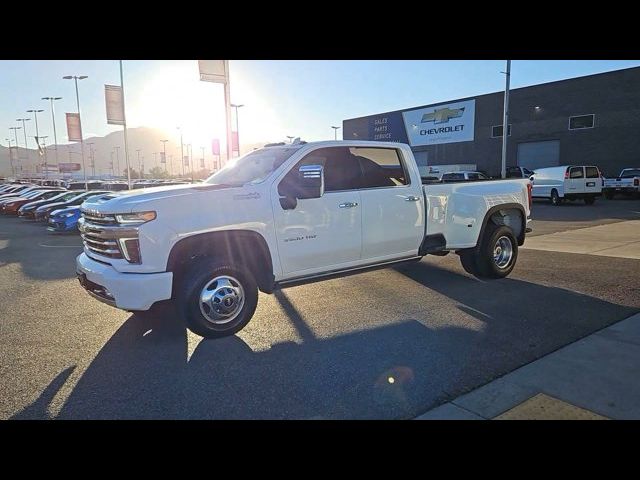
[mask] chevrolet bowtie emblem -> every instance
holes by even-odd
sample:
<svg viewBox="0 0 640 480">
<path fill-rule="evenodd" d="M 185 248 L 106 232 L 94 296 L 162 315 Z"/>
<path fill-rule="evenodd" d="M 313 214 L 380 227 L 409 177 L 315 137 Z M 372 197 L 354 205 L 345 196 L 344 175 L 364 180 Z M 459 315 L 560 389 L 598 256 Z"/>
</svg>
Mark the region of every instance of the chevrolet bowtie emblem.
<svg viewBox="0 0 640 480">
<path fill-rule="evenodd" d="M 464 107 L 457 109 L 451 109 L 447 107 L 441 109 L 437 109 L 433 112 L 422 115 L 421 123 L 431 122 L 432 121 L 436 124 L 444 123 L 448 122 L 451 118 L 458 118 L 462 116 L 464 112 L 465 108 Z"/>
</svg>

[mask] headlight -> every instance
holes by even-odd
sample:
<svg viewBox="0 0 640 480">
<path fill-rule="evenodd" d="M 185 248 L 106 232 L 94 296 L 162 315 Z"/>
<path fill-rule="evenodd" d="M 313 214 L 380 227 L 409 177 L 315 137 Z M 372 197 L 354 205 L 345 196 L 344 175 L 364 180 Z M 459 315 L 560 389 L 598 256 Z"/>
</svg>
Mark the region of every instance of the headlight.
<svg viewBox="0 0 640 480">
<path fill-rule="evenodd" d="M 120 214 L 116 214 L 115 217 L 117 222 L 121 224 L 125 224 L 144 223 L 156 219 L 156 211 L 149 211 L 147 212 L 143 212 Z"/>
</svg>

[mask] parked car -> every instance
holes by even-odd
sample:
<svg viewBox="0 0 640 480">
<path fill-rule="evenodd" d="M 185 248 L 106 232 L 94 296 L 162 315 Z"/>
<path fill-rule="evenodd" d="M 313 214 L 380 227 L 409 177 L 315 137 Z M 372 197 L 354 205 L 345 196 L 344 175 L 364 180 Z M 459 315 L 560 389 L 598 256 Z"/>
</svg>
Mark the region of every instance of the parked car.
<svg viewBox="0 0 640 480">
<path fill-rule="evenodd" d="M 69 190 L 103 190 L 102 187 L 103 180 L 88 180 L 86 183 L 86 189 L 84 181 L 70 181 L 66 183 L 66 188 Z"/>
<path fill-rule="evenodd" d="M 22 193 L 27 193 L 32 190 L 36 188 L 43 188 L 41 187 L 32 185 L 24 184 L 16 185 L 11 186 L 4 191 L 0 193 L 0 199 L 5 198 L 11 196 L 18 196 Z"/>
<path fill-rule="evenodd" d="M 559 205 L 565 200 L 572 201 L 582 199 L 588 205 L 592 205 L 597 197 L 602 195 L 603 178 L 597 166 L 559 166 L 536 169 L 532 178 L 532 194 L 534 198 L 548 198 L 553 205 Z"/>
<path fill-rule="evenodd" d="M 102 191 L 95 191 L 91 190 L 87 191 L 78 192 L 78 195 L 62 202 L 56 202 L 38 207 L 35 211 L 34 217 L 36 221 L 46 221 L 50 213 L 55 210 L 75 205 L 82 202 L 85 198 L 103 195 L 110 192 Z"/>
<path fill-rule="evenodd" d="M 20 197 L 8 202 L 4 202 L 0 208 L 1 214 L 10 214 L 17 215 L 19 208 L 26 204 L 35 200 L 45 200 L 52 197 L 59 195 L 59 190 L 42 190 L 30 198 L 22 198 Z"/>
<path fill-rule="evenodd" d="M 48 231 L 57 233 L 78 232 L 78 220 L 80 217 L 80 205 L 76 205 L 74 206 L 68 207 L 52 211 L 49 216 L 47 229 Z"/>
<path fill-rule="evenodd" d="M 640 168 L 626 168 L 622 170 L 617 178 L 604 179 L 604 185 L 602 191 L 604 196 L 608 199 L 613 199 L 616 194 L 620 194 L 630 196 L 640 197 Z"/>
<path fill-rule="evenodd" d="M 443 174 L 441 178 L 441 182 L 444 183 L 469 182 L 491 180 L 485 173 L 474 171 L 458 171 L 456 172 L 448 172 Z"/>
<path fill-rule="evenodd" d="M 212 338 L 235 334 L 249 322 L 257 308 L 258 290 L 271 294 L 275 289 L 316 280 L 322 277 L 420 259 L 426 254 L 443 255 L 456 251 L 466 272 L 481 278 L 505 278 L 515 266 L 519 246 L 524 243 L 531 216 L 530 181 L 521 179 L 424 185 L 410 146 L 402 143 L 358 141 L 330 141 L 284 144 L 254 150 L 213 175 L 204 184 L 160 187 L 89 199 L 83 203 L 79 225 L 85 248 L 75 263 L 80 283 L 94 298 L 126 311 L 145 311 L 170 299 L 193 333 Z"/>
<path fill-rule="evenodd" d="M 40 207 L 46 205 L 54 203 L 65 202 L 73 198 L 78 196 L 81 192 L 76 190 L 70 191 L 65 190 L 60 192 L 59 194 L 55 196 L 45 200 L 40 200 L 28 203 L 22 206 L 18 211 L 18 216 L 22 218 L 29 219 L 35 219 L 35 210 Z"/>
<path fill-rule="evenodd" d="M 39 187 L 33 190 L 27 191 L 23 191 L 0 198 L 0 208 L 4 204 L 19 200 L 35 198 L 43 191 L 48 190 L 48 187 Z"/>
<path fill-rule="evenodd" d="M 101 190 L 116 191 L 128 190 L 128 183 L 123 181 L 110 181 L 108 182 L 104 182 L 102 183 L 100 188 Z"/>
<path fill-rule="evenodd" d="M 526 168 L 518 166 L 512 166 L 506 168 L 506 178 L 530 178 L 534 173 L 534 172 Z"/>
</svg>

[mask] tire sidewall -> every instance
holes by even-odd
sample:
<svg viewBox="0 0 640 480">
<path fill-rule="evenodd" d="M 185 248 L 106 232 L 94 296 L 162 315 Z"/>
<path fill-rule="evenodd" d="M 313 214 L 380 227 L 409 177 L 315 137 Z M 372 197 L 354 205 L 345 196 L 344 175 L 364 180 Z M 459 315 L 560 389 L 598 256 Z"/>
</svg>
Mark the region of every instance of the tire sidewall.
<svg viewBox="0 0 640 480">
<path fill-rule="evenodd" d="M 183 278 L 177 307 L 189 329 L 193 332 L 206 338 L 218 338 L 235 334 L 243 328 L 251 319 L 256 309 L 258 298 L 258 291 L 256 282 L 249 270 L 238 265 L 231 266 L 226 261 L 206 260 L 193 265 Z M 238 316 L 228 324 L 217 325 L 207 320 L 200 310 L 200 294 L 205 285 L 214 278 L 223 275 L 231 276 L 239 282 L 244 290 L 245 302 Z"/>
<path fill-rule="evenodd" d="M 560 205 L 561 201 L 561 200 L 557 191 L 554 188 L 551 193 L 551 203 L 556 206 Z"/>
</svg>

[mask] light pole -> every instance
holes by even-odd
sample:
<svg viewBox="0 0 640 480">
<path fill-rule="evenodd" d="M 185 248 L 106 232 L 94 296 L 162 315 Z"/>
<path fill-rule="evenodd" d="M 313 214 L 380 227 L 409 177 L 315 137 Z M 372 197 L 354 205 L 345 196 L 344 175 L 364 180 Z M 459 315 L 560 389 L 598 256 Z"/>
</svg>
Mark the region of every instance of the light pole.
<svg viewBox="0 0 640 480">
<path fill-rule="evenodd" d="M 111 175 L 113 179 L 114 174 L 114 170 L 113 153 L 115 152 L 111 151 L 110 153 L 110 157 Z"/>
<path fill-rule="evenodd" d="M 239 130 L 239 124 L 238 109 L 244 106 L 243 104 L 231 104 L 229 105 L 235 109 L 236 127 L 236 137 L 238 152 L 238 156 L 240 156 L 240 151 Z"/>
<path fill-rule="evenodd" d="M 37 146 L 39 143 L 39 132 L 37 118 L 37 113 L 40 113 L 44 111 L 43 109 L 31 109 L 26 111 L 28 112 L 26 113 L 32 113 L 34 114 L 36 130 L 36 137 L 35 137 Z"/>
<path fill-rule="evenodd" d="M 116 154 L 116 160 L 118 176 L 122 175 L 121 174 L 119 163 L 119 150 L 120 146 L 115 146 Z"/>
<path fill-rule="evenodd" d="M 167 172 L 167 168 L 166 149 L 166 142 L 168 142 L 168 140 L 164 139 L 166 140 L 160 140 L 163 144 L 163 157 L 165 165 L 165 172 Z"/>
<path fill-rule="evenodd" d="M 42 136 L 38 138 L 42 140 L 42 145 L 41 147 L 43 152 L 44 158 L 43 167 L 44 165 L 44 174 L 45 180 L 48 176 L 47 161 L 46 140 L 49 136 Z"/>
<path fill-rule="evenodd" d="M 14 131 L 16 146 L 17 157 L 19 157 L 18 151 L 18 147 L 17 130 L 21 129 L 23 127 L 9 127 L 11 128 L 9 129 Z M 13 174 L 14 178 L 16 175 L 15 171 L 15 167 L 16 166 L 12 165 Z M 18 160 L 19 160 L 19 158 L 15 159 Z"/>
<path fill-rule="evenodd" d="M 181 127 L 180 126 L 176 128 L 179 130 L 180 130 L 181 150 L 181 156 L 180 161 L 182 165 L 182 177 L 184 177 L 184 151 L 183 136 L 183 132 Z"/>
<path fill-rule="evenodd" d="M 290 142 L 291 144 L 292 142 L 295 137 L 293 136 L 286 136 L 286 138 L 288 138 Z"/>
<path fill-rule="evenodd" d="M 73 79 L 75 82 L 76 97 L 77 103 L 77 108 L 78 118 L 80 125 L 80 134 L 81 150 L 81 154 L 83 169 L 85 188 L 86 191 L 88 188 L 86 170 L 84 152 L 84 147 L 82 129 L 80 108 L 79 99 L 78 84 L 78 80 L 83 80 L 89 77 L 85 75 L 75 76 L 69 76 L 63 76 L 63 79 Z"/>
<path fill-rule="evenodd" d="M 504 99 L 503 116 L 502 156 L 501 163 L 501 178 L 506 178 L 507 143 L 508 133 L 509 109 L 509 94 L 510 80 L 511 60 L 507 60 L 506 71 L 501 73 L 505 73 L 506 78 Z"/>
<path fill-rule="evenodd" d="M 16 121 L 22 121 L 22 127 L 24 136 L 25 146 L 25 154 L 26 160 L 29 160 L 30 155 L 29 154 L 27 143 L 26 126 L 24 122 L 32 120 L 29 118 L 19 118 L 21 119 L 16 119 Z"/>
<path fill-rule="evenodd" d="M 338 129 L 342 128 L 338 126 L 331 126 L 332 129 L 334 129 L 334 140 L 337 140 L 337 133 Z"/>
<path fill-rule="evenodd" d="M 5 138 L 9 145 L 9 151 L 10 163 L 12 174 L 13 175 L 14 175 L 13 166 L 13 153 L 11 144 L 12 140 L 9 138 Z"/>
<path fill-rule="evenodd" d="M 205 168 L 205 147 L 201 147 L 202 152 L 201 167 L 204 168 Z"/>
<path fill-rule="evenodd" d="M 49 100 L 51 104 L 51 112 L 53 128 L 54 136 L 55 150 L 55 154 L 56 164 L 59 163 L 58 158 L 58 151 L 57 138 L 55 121 L 54 108 L 54 101 L 62 99 L 62 97 L 42 97 L 42 100 Z"/>
<path fill-rule="evenodd" d="M 88 144 L 90 148 L 90 157 L 91 161 L 90 166 L 92 169 L 92 176 L 95 177 L 95 160 L 93 146 L 95 143 L 93 142 L 88 143 Z"/>
<path fill-rule="evenodd" d="M 142 179 L 142 172 L 141 167 L 140 154 L 141 150 L 139 149 L 136 150 L 137 154 L 137 157 L 139 169 L 139 178 Z"/>
</svg>

